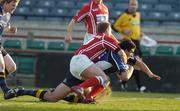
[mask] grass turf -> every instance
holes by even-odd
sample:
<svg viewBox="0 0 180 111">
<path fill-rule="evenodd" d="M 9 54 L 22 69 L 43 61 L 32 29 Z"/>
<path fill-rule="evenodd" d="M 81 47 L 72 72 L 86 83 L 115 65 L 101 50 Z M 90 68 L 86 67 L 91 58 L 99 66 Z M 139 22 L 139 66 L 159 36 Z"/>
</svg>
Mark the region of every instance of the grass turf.
<svg viewBox="0 0 180 111">
<path fill-rule="evenodd" d="M 180 111 L 180 94 L 174 94 L 154 93 L 148 93 L 128 92 L 113 92 L 111 97 L 102 100 L 98 103 L 96 104 L 72 104 L 61 101 L 56 103 L 40 102 L 39 103 L 39 99 L 27 96 L 15 98 L 10 100 L 4 100 L 1 92 L 0 97 L 0 111 Z"/>
</svg>

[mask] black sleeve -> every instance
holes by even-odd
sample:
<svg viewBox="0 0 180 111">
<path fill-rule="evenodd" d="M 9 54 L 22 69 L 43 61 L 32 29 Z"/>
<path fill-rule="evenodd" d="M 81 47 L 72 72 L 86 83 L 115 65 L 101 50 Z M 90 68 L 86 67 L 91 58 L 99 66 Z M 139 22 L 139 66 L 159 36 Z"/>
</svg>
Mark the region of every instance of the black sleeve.
<svg viewBox="0 0 180 111">
<path fill-rule="evenodd" d="M 134 66 L 136 63 L 137 59 L 134 57 L 132 57 L 128 59 L 127 64 Z"/>
</svg>

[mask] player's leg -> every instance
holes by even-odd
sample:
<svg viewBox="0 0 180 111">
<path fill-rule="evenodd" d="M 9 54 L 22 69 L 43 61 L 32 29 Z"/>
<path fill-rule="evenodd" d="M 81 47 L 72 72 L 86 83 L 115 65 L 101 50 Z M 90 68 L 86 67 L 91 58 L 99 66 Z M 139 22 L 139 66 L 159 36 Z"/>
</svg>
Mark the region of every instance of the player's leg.
<svg viewBox="0 0 180 111">
<path fill-rule="evenodd" d="M 95 97 L 100 93 L 104 91 L 102 90 L 106 89 L 101 85 L 97 85 L 91 88 L 93 89 L 86 95 L 86 101 L 84 102 L 90 103 L 95 102 Z"/>
<path fill-rule="evenodd" d="M 14 61 L 10 55 L 4 50 L 4 47 L 2 50 L 2 54 L 4 59 L 5 65 L 5 71 L 6 77 L 9 73 L 10 74 L 16 71 L 16 65 Z"/>
<path fill-rule="evenodd" d="M 28 90 L 22 89 L 17 91 L 17 95 L 19 96 L 23 96 L 27 95 L 35 97 L 40 99 L 44 101 L 55 102 L 56 102 L 62 99 L 68 95 L 71 91 L 71 89 L 63 83 L 61 83 L 56 87 L 57 88 L 49 91 L 41 89 L 33 90 Z"/>
<path fill-rule="evenodd" d="M 2 53 L 0 50 L 0 86 L 4 94 L 8 92 L 10 89 L 11 88 L 8 88 L 5 77 L 5 65 Z"/>
<path fill-rule="evenodd" d="M 12 89 L 8 88 L 6 81 L 6 77 L 9 73 L 13 73 L 16 69 L 16 65 L 12 58 L 11 57 L 4 49 L 5 48 L 1 48 L 1 50 L 2 54 L 1 54 L 3 58 L 4 59 L 0 61 L 3 61 L 1 62 L 1 66 L 2 66 L 2 62 L 4 62 L 3 65 L 4 68 L 5 66 L 4 73 L 0 76 L 4 75 L 3 76 L 5 75 L 5 77 L 1 77 L 0 80 L 1 81 L 0 85 L 4 93 L 4 99 L 10 99 L 14 97 L 16 97 L 16 92 L 19 88 Z"/>
<path fill-rule="evenodd" d="M 58 100 L 64 99 L 68 101 L 73 101 L 70 99 L 74 99 L 70 97 L 71 98 L 67 97 L 69 98 L 63 98 L 66 97 L 71 91 L 70 87 L 71 87 L 78 84 L 82 83 L 83 82 L 75 78 L 70 74 L 72 73 L 68 73 L 67 72 L 66 77 L 63 82 L 64 83 L 59 84 L 56 88 L 57 89 L 50 90 L 50 91 L 38 89 L 39 90 L 27 90 L 21 89 L 23 90 L 18 90 L 17 94 L 18 96 L 22 96 L 27 95 L 39 98 L 42 100 L 52 102 L 60 101 Z"/>
<path fill-rule="evenodd" d="M 138 70 L 134 70 L 133 73 L 134 78 L 138 89 L 139 90 L 141 86 L 140 77 L 140 71 Z"/>
<path fill-rule="evenodd" d="M 82 84 L 78 85 L 83 88 L 87 88 L 93 86 L 99 85 L 99 84 L 103 86 L 106 86 L 106 83 L 110 82 L 109 81 L 108 75 L 107 77 L 105 74 L 100 68 L 96 67 L 97 66 L 93 64 L 93 65 L 90 66 L 81 73 L 81 75 L 85 80 Z"/>
<path fill-rule="evenodd" d="M 5 74 L 5 65 L 3 56 L 1 50 L 0 52 L 0 86 L 4 94 L 4 99 L 10 99 L 16 96 L 16 95 L 15 91 L 11 89 L 7 86 Z"/>
<path fill-rule="evenodd" d="M 144 85 L 143 87 L 140 79 L 140 71 L 139 67 L 135 67 L 135 69 L 133 73 L 134 77 L 138 90 L 143 92 L 145 89 L 146 91 L 146 87 Z M 140 41 L 132 41 L 136 44 L 135 57 L 141 59 L 142 59 L 143 56 L 142 53 L 140 46 Z M 142 86 L 142 90 L 141 89 Z"/>
<path fill-rule="evenodd" d="M 70 66 L 71 73 L 77 78 L 85 80 L 83 83 L 77 86 L 72 87 L 72 90 L 77 93 L 82 100 L 85 99 L 84 92 L 83 90 L 86 88 L 98 85 L 102 85 L 104 87 L 107 85 L 105 84 L 109 82 L 109 79 L 101 69 L 99 68 L 84 55 L 77 55 L 79 56 L 75 56 L 71 59 Z"/>
<path fill-rule="evenodd" d="M 59 84 L 53 92 L 49 92 L 45 93 L 43 99 L 48 101 L 51 102 L 56 102 L 63 99 L 65 97 L 71 92 L 71 88 L 67 86 L 63 83 L 62 83 L 60 84 Z"/>
</svg>

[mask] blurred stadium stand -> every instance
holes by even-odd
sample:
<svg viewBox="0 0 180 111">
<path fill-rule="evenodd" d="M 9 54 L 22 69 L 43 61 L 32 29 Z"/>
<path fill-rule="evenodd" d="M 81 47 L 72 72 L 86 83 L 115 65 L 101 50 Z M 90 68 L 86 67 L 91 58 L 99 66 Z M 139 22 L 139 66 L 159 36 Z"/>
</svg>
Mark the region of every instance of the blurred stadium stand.
<svg viewBox="0 0 180 111">
<path fill-rule="evenodd" d="M 67 1 L 61 0 L 22 0 L 20 4 L 16 11 L 15 16 L 21 16 L 25 18 L 23 19 L 27 19 L 29 17 L 39 17 L 44 18 L 60 17 L 64 19 L 71 19 L 74 14 L 80 7 L 87 2 L 89 1 L 87 0 L 65 0 Z M 147 21 L 152 20 L 157 21 L 161 24 L 163 24 L 163 22 L 172 21 L 174 21 L 174 17 L 179 17 L 177 14 L 180 10 L 179 5 L 180 4 L 179 0 L 140 0 L 139 2 L 139 4 L 140 2 L 139 9 L 142 13 L 147 13 L 143 16 L 147 15 L 148 16 L 141 19 Z M 105 4 L 109 7 L 111 13 L 112 12 L 116 12 L 117 10 L 122 12 L 123 11 L 127 8 L 128 5 L 127 0 L 112 0 L 110 3 L 109 0 L 104 0 Z M 117 16 L 114 14 L 113 13 L 110 17 L 111 20 L 115 19 Z M 177 15 L 173 16 L 169 16 L 169 12 L 177 13 L 175 14 Z M 179 21 L 180 19 L 177 18 L 176 21 Z M 143 19 L 145 18 L 150 18 L 148 19 Z"/>
</svg>

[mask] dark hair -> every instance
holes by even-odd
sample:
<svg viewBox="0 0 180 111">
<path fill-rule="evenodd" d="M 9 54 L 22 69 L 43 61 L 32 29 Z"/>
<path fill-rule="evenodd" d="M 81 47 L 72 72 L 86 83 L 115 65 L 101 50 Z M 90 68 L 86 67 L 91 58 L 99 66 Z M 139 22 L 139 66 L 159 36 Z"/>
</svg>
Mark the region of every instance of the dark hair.
<svg viewBox="0 0 180 111">
<path fill-rule="evenodd" d="M 121 42 L 120 41 L 119 46 L 124 50 L 128 50 L 129 51 L 136 48 L 136 46 L 133 41 L 129 40 L 125 40 Z"/>
<path fill-rule="evenodd" d="M 19 3 L 20 0 L 0 0 L 0 5 L 3 5 L 5 3 L 9 3 L 13 1 L 16 3 Z"/>
<path fill-rule="evenodd" d="M 99 33 L 103 33 L 107 30 L 110 25 L 109 22 L 104 21 L 100 23 L 97 25 L 97 32 Z"/>
</svg>

